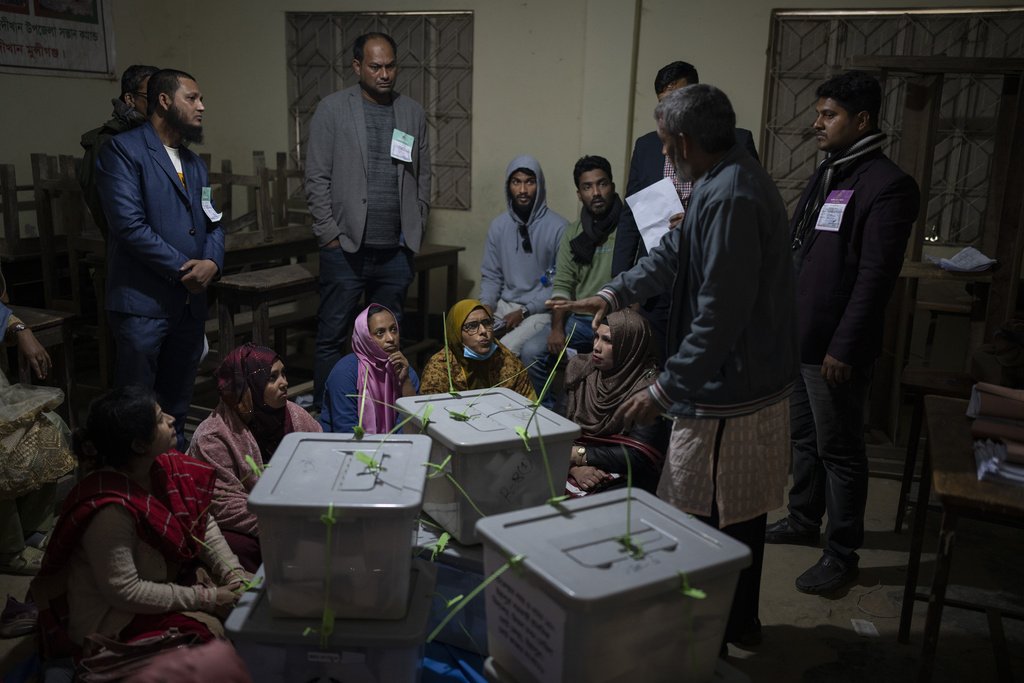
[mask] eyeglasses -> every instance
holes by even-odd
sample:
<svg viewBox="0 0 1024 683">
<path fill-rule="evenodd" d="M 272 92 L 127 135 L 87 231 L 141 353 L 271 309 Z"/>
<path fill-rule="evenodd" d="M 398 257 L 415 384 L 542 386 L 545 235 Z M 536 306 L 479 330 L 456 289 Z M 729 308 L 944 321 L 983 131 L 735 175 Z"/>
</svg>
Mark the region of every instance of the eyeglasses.
<svg viewBox="0 0 1024 683">
<path fill-rule="evenodd" d="M 466 333 L 473 334 L 477 333 L 481 326 L 487 330 L 492 330 L 494 325 L 494 320 L 489 318 L 486 319 L 467 322 L 463 324 L 462 328 Z"/>
<path fill-rule="evenodd" d="M 136 97 L 144 99 L 148 99 L 147 94 L 148 93 L 137 91 L 133 91 L 130 93 Z"/>
<path fill-rule="evenodd" d="M 518 226 L 520 236 L 522 240 L 522 245 L 524 252 L 528 254 L 532 253 L 532 244 L 527 227 L 523 225 Z"/>
</svg>

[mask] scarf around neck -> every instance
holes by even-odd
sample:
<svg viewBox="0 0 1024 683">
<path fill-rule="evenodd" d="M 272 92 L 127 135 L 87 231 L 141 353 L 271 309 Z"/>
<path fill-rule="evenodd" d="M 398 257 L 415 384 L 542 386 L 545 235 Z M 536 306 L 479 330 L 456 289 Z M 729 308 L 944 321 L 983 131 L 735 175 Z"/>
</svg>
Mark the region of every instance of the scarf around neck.
<svg viewBox="0 0 1024 683">
<path fill-rule="evenodd" d="M 849 167 L 852 162 L 874 152 L 882 147 L 887 137 L 884 132 L 879 131 L 865 136 L 846 149 L 826 157 L 819 166 L 820 171 L 817 178 L 815 187 L 805 206 L 801 221 L 794 231 L 792 249 L 798 251 L 809 235 L 819 211 L 828 195 L 835 179 L 837 170 L 842 171 Z"/>
<path fill-rule="evenodd" d="M 566 417 L 580 426 L 585 436 L 606 436 L 620 434 L 624 428 L 622 418 L 615 419 L 615 412 L 624 400 L 655 382 L 657 373 L 657 360 L 651 327 L 646 319 L 628 308 L 607 315 L 606 321 L 611 331 L 614 367 L 607 371 L 597 370 L 590 354 L 579 354 L 570 361 L 565 373 L 565 386 L 568 399 Z"/>
<path fill-rule="evenodd" d="M 570 247 L 574 261 L 582 265 L 588 265 L 592 262 L 597 246 L 602 243 L 615 229 L 618 224 L 623 207 L 621 200 L 617 193 L 613 197 L 611 208 L 603 218 L 596 220 L 591 216 L 585 207 L 581 208 L 580 216 L 582 227 L 582 232 L 570 241 Z"/>
<path fill-rule="evenodd" d="M 230 352 L 215 372 L 218 393 L 222 401 L 237 414 L 253 435 L 260 448 L 264 464 L 269 462 L 281 440 L 293 429 L 286 405 L 278 409 L 269 408 L 265 401 L 265 391 L 273 364 L 282 358 L 271 349 L 248 342 Z"/>
<path fill-rule="evenodd" d="M 385 434 L 391 431 L 396 423 L 396 410 L 392 407 L 401 395 L 401 384 L 393 367 L 388 361 L 388 354 L 375 342 L 369 329 L 369 312 L 371 308 L 379 307 L 389 314 L 394 315 L 389 309 L 378 304 L 372 304 L 357 316 L 354 326 L 351 344 L 358 361 L 357 390 L 357 411 L 362 410 L 361 424 L 368 434 Z"/>
</svg>

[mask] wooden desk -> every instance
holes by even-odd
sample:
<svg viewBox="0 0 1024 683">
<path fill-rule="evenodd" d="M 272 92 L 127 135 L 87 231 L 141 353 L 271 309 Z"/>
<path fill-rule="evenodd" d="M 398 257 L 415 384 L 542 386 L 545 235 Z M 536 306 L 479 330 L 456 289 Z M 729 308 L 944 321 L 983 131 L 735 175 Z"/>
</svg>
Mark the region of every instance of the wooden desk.
<svg viewBox="0 0 1024 683">
<path fill-rule="evenodd" d="M 429 323 L 428 308 L 430 304 L 430 270 L 437 268 L 446 268 L 445 312 L 449 311 L 457 301 L 458 269 L 458 254 L 466 247 L 445 245 L 428 245 L 421 246 L 421 251 L 414 256 L 414 269 L 418 276 L 417 296 L 418 301 L 416 338 L 417 342 L 410 347 L 402 350 L 407 354 L 420 355 L 443 343 L 439 340 L 432 340 L 429 336 Z M 424 367 L 423 358 L 418 358 L 416 367 Z"/>
<path fill-rule="evenodd" d="M 235 333 L 232 307 L 245 305 L 251 307 L 253 312 L 252 331 L 253 342 L 258 345 L 271 347 L 269 310 L 272 302 L 302 294 L 316 292 L 318 280 L 302 265 L 289 265 L 226 276 L 210 286 L 217 294 L 219 313 L 219 327 L 218 350 L 222 359 L 235 347 Z M 279 353 L 285 353 L 284 349 L 279 349 Z"/>
<path fill-rule="evenodd" d="M 1017 525 L 1024 521 L 1024 487 L 978 481 L 970 428 L 971 420 L 965 415 L 968 402 L 964 400 L 927 395 L 923 400 L 928 439 L 922 467 L 920 494 L 915 516 L 912 542 L 902 607 L 898 641 L 908 643 L 914 600 L 925 600 L 929 604 L 917 681 L 931 681 L 942 612 L 945 605 L 988 613 L 1000 680 L 1013 680 L 999 615 L 1024 620 L 1024 613 L 1002 610 L 1001 614 L 986 606 L 945 598 L 958 518 L 964 516 L 1000 523 Z M 930 490 L 933 486 L 942 510 L 942 516 L 934 579 L 930 593 L 916 593 Z"/>
<path fill-rule="evenodd" d="M 33 333 L 38 341 L 50 355 L 53 365 L 47 379 L 49 383 L 63 390 L 65 397 L 64 403 L 56 409 L 72 430 L 77 426 L 76 411 L 80 408 L 75 403 L 76 395 L 74 377 L 74 357 L 72 345 L 71 323 L 75 315 L 65 312 L 11 305 L 10 309 Z M 35 377 L 29 366 L 25 371 L 20 371 L 17 380 L 23 384 L 32 384 Z M 17 358 L 17 350 L 12 348 L 10 357 Z"/>
</svg>

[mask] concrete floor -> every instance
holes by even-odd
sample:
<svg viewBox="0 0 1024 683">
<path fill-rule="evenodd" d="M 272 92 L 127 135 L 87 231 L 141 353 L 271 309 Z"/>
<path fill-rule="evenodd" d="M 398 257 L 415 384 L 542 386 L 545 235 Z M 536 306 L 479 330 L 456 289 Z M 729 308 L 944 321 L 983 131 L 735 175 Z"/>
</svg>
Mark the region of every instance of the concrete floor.
<svg viewBox="0 0 1024 683">
<path fill-rule="evenodd" d="M 900 681 L 914 679 L 921 648 L 926 603 L 916 603 L 910 643 L 904 646 L 896 641 L 910 539 L 909 526 L 898 536 L 892 529 L 900 481 L 884 476 L 872 476 L 869 489 L 865 547 L 861 550 L 860 575 L 854 585 L 829 598 L 802 594 L 795 589 L 793 579 L 816 562 L 821 550 L 796 546 L 767 546 L 761 600 L 764 643 L 750 649 L 729 646 L 729 663 L 756 683 Z M 1024 594 L 1019 588 L 1024 531 L 963 519 L 957 538 L 949 596 L 969 599 L 983 597 L 1021 610 Z M 997 681 L 996 665 L 985 615 L 947 607 L 944 612 L 934 681 Z M 1003 620 L 1016 681 L 1024 681 L 1024 623 Z M 0 678 L 31 653 L 33 645 L 30 637 L 0 640 Z M 930 585 L 939 515 L 933 511 L 928 517 L 928 528 L 920 585 Z M 8 593 L 22 598 L 29 583 L 27 578 L 0 574 L 0 597 Z M 893 470 L 892 448 L 871 447 L 873 469 Z M 873 623 L 878 636 L 861 636 L 855 632 L 852 619 Z M 770 522 L 785 515 L 784 508 L 768 516 Z"/>
</svg>

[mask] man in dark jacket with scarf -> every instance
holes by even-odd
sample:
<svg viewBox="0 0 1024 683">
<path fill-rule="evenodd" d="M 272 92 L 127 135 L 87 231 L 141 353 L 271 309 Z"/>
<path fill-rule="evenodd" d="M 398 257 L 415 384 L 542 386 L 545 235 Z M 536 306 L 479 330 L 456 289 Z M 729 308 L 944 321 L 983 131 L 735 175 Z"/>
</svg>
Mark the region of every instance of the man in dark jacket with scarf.
<svg viewBox="0 0 1024 683">
<path fill-rule="evenodd" d="M 96 223 L 105 239 L 108 233 L 108 224 L 102 208 L 96 186 L 95 164 L 102 146 L 112 137 L 120 133 L 137 128 L 146 122 L 148 79 L 160 69 L 153 66 L 143 65 L 132 65 L 124 71 L 121 81 L 121 92 L 120 97 L 112 100 L 113 108 L 112 118 L 101 127 L 90 130 L 82 135 L 80 143 L 85 150 L 79 175 L 79 181 L 83 191 L 85 200 Z"/>
<path fill-rule="evenodd" d="M 815 130 L 818 148 L 828 154 L 806 186 L 791 222 L 800 329 L 801 372 L 791 400 L 791 425 L 794 483 L 789 495 L 789 515 L 766 529 L 766 542 L 817 546 L 822 515 L 829 513 L 823 557 L 795 580 L 798 591 L 817 594 L 833 590 L 857 578 L 859 547 L 863 544 L 868 468 L 863 432 L 863 411 L 875 360 L 880 353 L 885 309 L 900 272 L 912 224 L 918 213 L 920 197 L 916 182 L 881 152 L 886 136 L 877 127 L 882 92 L 877 81 L 867 73 L 852 71 L 835 76 L 817 89 Z"/>
</svg>

